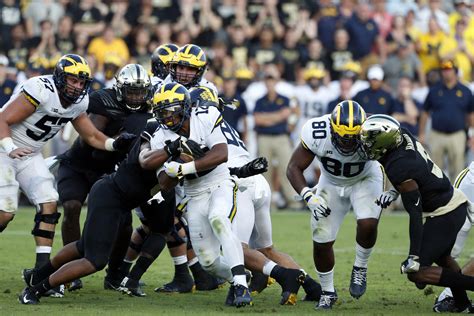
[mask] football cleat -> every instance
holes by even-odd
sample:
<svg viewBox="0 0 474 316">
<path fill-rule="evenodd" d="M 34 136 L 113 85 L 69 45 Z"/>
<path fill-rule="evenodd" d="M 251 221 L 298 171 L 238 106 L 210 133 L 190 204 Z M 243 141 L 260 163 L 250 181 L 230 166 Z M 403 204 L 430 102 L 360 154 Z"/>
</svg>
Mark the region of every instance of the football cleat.
<svg viewBox="0 0 474 316">
<path fill-rule="evenodd" d="M 194 282 L 190 275 L 188 274 L 183 275 L 175 276 L 172 281 L 166 284 L 161 287 L 155 288 L 154 292 L 179 293 L 187 293 L 191 292 L 195 289 Z"/>
<path fill-rule="evenodd" d="M 296 269 L 286 269 L 286 270 L 282 279 L 276 281 L 281 285 L 282 289 L 280 304 L 283 305 L 295 305 L 297 301 L 297 294 L 300 287 L 304 281 L 305 277 L 305 273 L 303 271 Z"/>
<path fill-rule="evenodd" d="M 454 298 L 450 296 L 446 296 L 444 299 L 440 300 L 436 299 L 433 307 L 433 311 L 437 313 L 474 313 L 474 306 L 469 302 L 464 306 L 460 307 L 456 306 Z"/>
<path fill-rule="evenodd" d="M 332 309 L 333 304 L 334 305 L 338 298 L 337 293 L 336 291 L 332 292 L 329 292 L 323 291 L 321 295 L 320 299 L 318 303 L 315 307 L 315 309 L 321 309 L 323 310 Z"/>
<path fill-rule="evenodd" d="M 37 280 L 35 277 L 36 271 L 38 271 L 34 268 L 30 269 L 23 269 L 22 272 L 22 278 L 28 287 L 31 287 L 37 284 L 40 280 Z"/>
<path fill-rule="evenodd" d="M 72 281 L 68 287 L 68 291 L 70 292 L 82 289 L 83 288 L 83 284 L 81 280 L 82 279 L 77 279 L 73 281 Z"/>
<path fill-rule="evenodd" d="M 249 289 L 253 296 L 259 293 L 260 293 L 271 284 L 271 280 L 275 280 L 267 276 L 260 272 L 253 272 L 252 275 L 249 286 Z"/>
<path fill-rule="evenodd" d="M 322 293 L 321 285 L 313 279 L 308 275 L 307 275 L 305 279 L 304 284 L 302 285 L 304 290 L 306 294 L 302 300 L 305 301 L 319 301 Z"/>
<path fill-rule="evenodd" d="M 64 285 L 60 285 L 56 287 L 49 290 L 43 294 L 43 296 L 48 297 L 56 298 L 60 298 L 64 297 L 65 290 L 65 286 Z"/>
<path fill-rule="evenodd" d="M 354 298 L 358 299 L 365 293 L 367 284 L 367 268 L 365 268 L 353 266 L 349 290 L 350 290 L 350 295 Z"/>
<path fill-rule="evenodd" d="M 198 291 L 209 291 L 217 289 L 221 287 L 226 281 L 222 279 L 218 278 L 215 277 L 207 273 L 204 277 L 195 278 L 194 282 L 195 284 L 195 289 Z"/>
<path fill-rule="evenodd" d="M 243 307 L 248 305 L 251 306 L 253 305 L 252 299 L 249 291 L 247 287 L 243 286 L 244 285 L 236 284 L 238 285 L 234 285 L 234 300 L 233 305 L 238 308 Z"/>
<path fill-rule="evenodd" d="M 144 293 L 139 284 L 139 281 L 126 277 L 122 280 L 120 287 L 117 289 L 121 292 L 130 296 L 133 296 L 142 297 L 146 296 L 146 293 Z"/>
<path fill-rule="evenodd" d="M 118 291 L 119 288 L 121 283 L 121 280 L 120 280 L 106 276 L 104 279 L 104 289 L 109 290 L 113 290 Z"/>
<path fill-rule="evenodd" d="M 234 306 L 235 294 L 235 289 L 234 285 L 230 285 L 225 302 L 225 305 L 228 306 Z"/>
<path fill-rule="evenodd" d="M 24 288 L 18 298 L 18 299 L 21 304 L 30 305 L 34 305 L 39 303 L 40 302 L 39 299 L 34 290 L 32 287 L 28 287 Z"/>
</svg>

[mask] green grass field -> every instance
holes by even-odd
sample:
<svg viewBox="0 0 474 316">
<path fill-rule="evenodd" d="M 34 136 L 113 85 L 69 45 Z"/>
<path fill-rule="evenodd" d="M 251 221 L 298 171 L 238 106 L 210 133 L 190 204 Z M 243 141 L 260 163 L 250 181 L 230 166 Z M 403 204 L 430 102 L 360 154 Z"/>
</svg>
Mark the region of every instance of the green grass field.
<svg viewBox="0 0 474 316">
<path fill-rule="evenodd" d="M 0 315 L 22 314 L 62 315 L 67 314 L 97 315 L 140 314 L 176 315 L 258 314 L 284 314 L 305 315 L 318 313 L 314 308 L 314 303 L 299 301 L 296 306 L 278 306 L 280 290 L 278 285 L 273 285 L 254 297 L 254 307 L 238 309 L 223 306 L 228 287 L 211 292 L 167 295 L 154 293 L 153 288 L 169 281 L 172 277 L 173 267 L 169 255 L 166 250 L 143 278 L 147 285 L 144 291 L 149 295 L 144 298 L 129 297 L 116 292 L 102 290 L 104 271 L 83 279 L 85 287 L 80 292 L 67 293 L 63 299 L 42 298 L 39 306 L 26 306 L 18 304 L 17 297 L 24 286 L 20 276 L 21 269 L 31 267 L 34 261 L 34 243 L 30 232 L 33 221 L 33 210 L 29 208 L 20 210 L 15 219 L 4 233 L 0 234 Z M 336 254 L 335 283 L 339 296 L 339 301 L 331 313 L 348 315 L 423 314 L 430 314 L 433 301 L 441 289 L 428 287 L 425 291 L 417 290 L 399 271 L 400 262 L 407 256 L 408 238 L 407 230 L 408 218 L 403 214 L 385 214 L 380 221 L 378 241 L 369 265 L 368 282 L 368 290 L 360 300 L 351 299 L 348 291 L 351 269 L 354 259 L 355 222 L 353 216 L 349 214 L 341 228 L 335 247 Z M 293 256 L 314 278 L 315 273 L 312 261 L 312 251 L 309 221 L 309 212 L 276 212 L 272 214 L 274 242 L 277 247 Z M 474 251 L 473 237 L 468 242 L 461 261 L 463 265 Z M 59 237 L 53 246 L 56 251 L 61 247 L 61 241 Z M 300 290 L 299 299 L 305 294 Z M 58 228 L 56 236 L 61 236 Z"/>
</svg>

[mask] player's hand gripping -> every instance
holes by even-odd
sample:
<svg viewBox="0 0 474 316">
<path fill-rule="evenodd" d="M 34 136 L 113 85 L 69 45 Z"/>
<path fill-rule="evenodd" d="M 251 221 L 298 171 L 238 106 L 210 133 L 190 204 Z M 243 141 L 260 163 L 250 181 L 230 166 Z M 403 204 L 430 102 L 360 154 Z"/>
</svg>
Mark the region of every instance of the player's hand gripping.
<svg viewBox="0 0 474 316">
<path fill-rule="evenodd" d="M 305 200 L 308 207 L 312 212 L 313 217 L 318 221 L 320 218 L 329 216 L 331 212 L 327 204 L 327 201 L 321 196 L 317 196 L 312 192 L 310 188 L 307 187 L 302 190 L 301 195 L 304 200 Z"/>
<path fill-rule="evenodd" d="M 33 153 L 33 151 L 29 148 L 24 147 L 20 147 L 13 150 L 8 154 L 9 157 L 13 159 L 20 158 L 27 156 Z"/>
<path fill-rule="evenodd" d="M 407 259 L 401 263 L 401 265 L 400 270 L 402 274 L 405 273 L 411 273 L 418 272 L 420 267 L 419 258 L 418 256 L 413 255 L 409 255 Z"/>
<path fill-rule="evenodd" d="M 399 193 L 396 190 L 392 189 L 391 190 L 383 192 L 380 196 L 375 202 L 378 205 L 382 207 L 380 208 L 386 208 L 394 201 L 399 197 Z"/>
<path fill-rule="evenodd" d="M 128 152 L 130 146 L 136 138 L 137 136 L 134 134 L 124 132 L 117 137 L 113 143 L 113 148 L 118 151 Z"/>
</svg>

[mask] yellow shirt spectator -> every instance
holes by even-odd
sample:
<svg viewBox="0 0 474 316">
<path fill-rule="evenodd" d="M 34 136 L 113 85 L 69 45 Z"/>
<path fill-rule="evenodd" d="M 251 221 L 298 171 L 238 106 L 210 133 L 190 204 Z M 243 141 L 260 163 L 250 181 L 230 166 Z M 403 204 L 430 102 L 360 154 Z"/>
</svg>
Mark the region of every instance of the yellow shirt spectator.
<svg viewBox="0 0 474 316">
<path fill-rule="evenodd" d="M 439 31 L 434 34 L 429 33 L 425 33 L 419 37 L 418 42 L 418 51 L 420 60 L 422 64 L 422 69 L 424 73 L 426 73 L 433 69 L 438 68 L 439 62 L 439 49 L 443 41 L 447 39 L 447 36 L 441 31 Z"/>
<path fill-rule="evenodd" d="M 94 38 L 89 45 L 88 49 L 88 53 L 92 55 L 96 58 L 99 68 L 102 69 L 104 61 L 106 55 L 111 54 L 117 55 L 119 57 L 126 63 L 128 62 L 129 58 L 129 51 L 127 46 L 123 39 L 115 37 L 113 29 L 110 27 L 106 27 L 102 36 Z"/>
</svg>

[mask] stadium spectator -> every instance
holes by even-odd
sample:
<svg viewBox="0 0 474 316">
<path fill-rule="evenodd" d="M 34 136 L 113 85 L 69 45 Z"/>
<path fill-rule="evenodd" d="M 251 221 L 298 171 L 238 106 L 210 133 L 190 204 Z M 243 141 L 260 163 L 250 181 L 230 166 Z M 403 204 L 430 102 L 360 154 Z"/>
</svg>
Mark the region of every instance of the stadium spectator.
<svg viewBox="0 0 474 316">
<path fill-rule="evenodd" d="M 457 75 L 458 68 L 453 60 L 443 60 L 440 65 L 442 77 L 442 82 L 433 86 L 430 90 L 424 103 L 419 125 L 419 140 L 422 144 L 426 143 L 426 123 L 431 116 L 432 128 L 430 132 L 429 147 L 433 161 L 437 165 L 442 169 L 449 169 L 449 179 L 454 180 L 456 176 L 465 166 L 466 132 L 465 134 L 466 121 L 469 121 L 470 128 L 474 127 L 474 106 L 472 94 L 468 87 L 459 82 Z M 447 156 L 448 164 L 444 163 Z"/>
<path fill-rule="evenodd" d="M 57 48 L 61 54 L 65 54 L 74 50 L 74 45 L 75 45 L 74 41 L 75 37 L 73 30 L 74 23 L 72 17 L 68 15 L 64 15 L 59 21 L 58 27 L 58 31 L 55 35 L 55 42 Z"/>
<path fill-rule="evenodd" d="M 443 32 L 435 18 L 429 18 L 429 31 L 421 35 L 416 43 L 416 49 L 421 61 L 422 65 L 423 72 L 426 73 L 438 67 L 439 63 L 439 50 L 441 43 L 447 39 L 447 35 Z"/>
<path fill-rule="evenodd" d="M 93 37 L 101 33 L 104 29 L 105 25 L 103 16 L 99 9 L 95 5 L 93 0 L 80 0 L 79 5 L 73 6 L 70 13 L 72 14 L 75 24 L 74 31 L 79 34 L 84 33 L 89 37 Z"/>
<path fill-rule="evenodd" d="M 348 46 L 349 42 L 349 34 L 345 29 L 341 28 L 335 31 L 334 38 L 334 50 L 328 52 L 327 57 L 327 68 L 329 69 L 330 73 L 331 80 L 339 80 L 344 67 L 348 62 L 353 62 L 353 55 Z"/>
<path fill-rule="evenodd" d="M 305 50 L 304 46 L 299 43 L 301 36 L 302 29 L 291 28 L 286 31 L 284 36 L 284 40 L 283 45 L 281 52 L 281 59 L 283 67 L 282 78 L 290 82 L 296 82 L 296 75 L 299 71 L 301 67 L 301 58 L 304 54 Z"/>
<path fill-rule="evenodd" d="M 422 70 L 421 63 L 417 55 L 413 53 L 408 43 L 399 43 L 396 53 L 389 56 L 383 66 L 385 77 L 385 81 L 392 91 L 396 91 L 400 78 L 404 77 L 408 78 L 414 82 L 417 78 L 421 85 L 425 85 L 425 75 Z"/>
<path fill-rule="evenodd" d="M 64 14 L 64 9 L 62 5 L 55 0 L 33 0 L 28 6 L 25 11 L 24 15 L 26 22 L 26 30 L 29 37 L 40 36 L 42 31 L 41 25 L 43 20 L 48 20 L 52 22 L 53 30 L 57 30 L 58 23 L 60 19 Z"/>
<path fill-rule="evenodd" d="M 359 92 L 353 99 L 357 102 L 365 109 L 366 113 L 375 114 L 389 114 L 393 113 L 394 101 L 390 93 L 386 91 L 383 87 L 384 71 L 380 65 L 374 65 L 369 68 L 367 74 L 367 78 L 370 84 L 369 88 Z"/>
<path fill-rule="evenodd" d="M 384 40 L 380 35 L 379 29 L 376 23 L 370 16 L 371 12 L 368 3 L 360 2 L 357 6 L 355 11 L 351 18 L 345 23 L 345 27 L 350 36 L 349 47 L 355 59 L 361 62 L 363 70 L 367 65 L 379 62 L 385 60 L 385 55 Z M 375 48 L 380 57 L 373 53 Z"/>
<path fill-rule="evenodd" d="M 9 62 L 7 57 L 3 55 L 0 55 L 0 108 L 8 101 L 13 92 L 16 85 L 16 82 L 12 80 L 7 78 L 7 69 Z"/>
<path fill-rule="evenodd" d="M 400 77 L 398 83 L 397 96 L 394 101 L 394 106 L 392 116 L 400 122 L 401 127 L 405 128 L 411 132 L 414 136 L 418 136 L 418 120 L 421 112 L 422 104 L 416 101 L 412 96 L 413 86 L 413 82 L 412 78 L 406 77 Z"/>
<path fill-rule="evenodd" d="M 251 48 L 249 56 L 250 58 L 249 64 L 255 71 L 259 71 L 265 64 L 276 64 L 281 62 L 281 45 L 277 42 L 275 40 L 274 30 L 272 26 L 268 25 L 264 25 L 259 33 L 259 39 L 258 43 Z"/>
<path fill-rule="evenodd" d="M 18 1 L 14 0 L 4 0 L 0 2 L 0 17 L 1 15 L 0 24 L 0 31 L 1 29 L 0 36 L 1 34 L 0 42 L 0 46 L 3 47 L 9 43 L 11 39 L 11 32 L 15 25 L 22 24 L 24 23 L 23 13 L 22 13 L 20 5 Z"/>
<path fill-rule="evenodd" d="M 283 96 L 277 93 L 275 89 L 277 83 L 280 79 L 280 75 L 275 65 L 269 65 L 265 67 L 264 80 L 267 90 L 265 96 L 257 100 L 254 111 L 255 129 L 257 136 L 259 155 L 266 157 L 269 161 L 278 163 L 275 167 L 277 172 L 285 199 L 288 207 L 293 208 L 298 208 L 301 206 L 295 202 L 293 198 L 294 192 L 288 181 L 285 181 L 286 171 L 286 167 L 290 159 L 292 146 L 290 142 L 288 127 L 288 120 L 291 114 L 289 98 Z M 264 175 L 269 183 L 274 183 L 273 178 L 273 169 L 271 166 L 268 171 Z M 271 190 L 275 190 L 274 185 Z"/>
<path fill-rule="evenodd" d="M 318 39 L 312 39 L 307 45 L 307 53 L 303 58 L 302 65 L 306 68 L 310 68 L 314 67 L 322 69 L 326 69 L 325 60 L 326 62 L 325 53 L 322 44 Z"/>
<path fill-rule="evenodd" d="M 334 34 L 338 26 L 340 27 L 342 24 L 342 19 L 339 13 L 338 7 L 330 0 L 319 0 L 319 8 L 317 14 L 317 23 L 318 37 L 322 43 L 325 48 L 331 52 L 334 48 Z"/>
<path fill-rule="evenodd" d="M 408 34 L 406 26 L 404 17 L 399 15 L 398 15 L 393 18 L 392 23 L 391 32 L 385 37 L 386 44 L 387 56 L 393 53 L 397 53 L 397 51 L 400 45 L 411 45 L 413 41 L 410 35 Z"/>
<path fill-rule="evenodd" d="M 231 103 L 234 99 L 237 100 L 238 104 L 237 108 L 234 110 L 228 107 L 224 107 L 223 116 L 226 122 L 239 132 L 241 138 L 246 144 L 247 138 L 247 122 L 246 118 L 248 114 L 247 107 L 245 102 L 240 95 L 237 90 L 237 81 L 234 73 L 224 73 L 223 78 L 223 87 L 221 96 L 223 100 L 227 103 Z"/>
<path fill-rule="evenodd" d="M 10 41 L 3 46 L 3 50 L 9 59 L 11 65 L 15 66 L 19 63 L 25 65 L 28 59 L 28 45 L 27 41 L 28 39 L 25 32 L 24 26 L 21 24 L 17 24 L 12 28 Z"/>
<path fill-rule="evenodd" d="M 391 31 L 392 25 L 393 16 L 386 11 L 386 0 L 372 0 L 373 10 L 372 14 L 372 18 L 377 24 L 379 31 L 380 36 L 385 39 Z"/>
<path fill-rule="evenodd" d="M 264 0 L 261 8 L 258 12 L 258 16 L 254 24 L 255 34 L 261 34 L 265 29 L 269 29 L 273 30 L 273 34 L 275 38 L 279 40 L 283 38 L 284 34 L 284 29 L 277 6 L 278 2 L 277 0 Z"/>
<path fill-rule="evenodd" d="M 353 98 L 352 92 L 354 81 L 357 77 L 356 73 L 347 70 L 342 72 L 341 76 L 338 82 L 339 86 L 339 96 L 335 99 L 329 102 L 327 107 L 325 113 L 326 114 L 332 113 L 337 104 L 345 100 L 349 100 Z"/>
<path fill-rule="evenodd" d="M 440 28 L 444 33 L 449 34 L 449 27 L 448 16 L 446 12 L 442 10 L 441 6 L 442 2 L 441 0 L 428 0 L 428 6 L 418 11 L 416 18 L 417 27 L 423 32 L 428 32 L 430 25 L 430 20 L 435 19 Z"/>
<path fill-rule="evenodd" d="M 128 62 L 129 58 L 129 51 L 127 46 L 124 40 L 120 38 L 115 35 L 114 30 L 111 25 L 107 25 L 104 30 L 101 36 L 93 38 L 88 47 L 88 54 L 92 55 L 96 58 L 98 65 L 98 70 L 103 68 L 106 56 L 113 54 L 117 55 L 124 62 Z"/>
<path fill-rule="evenodd" d="M 147 69 L 150 70 L 150 57 L 154 47 L 150 47 L 149 42 L 150 44 L 150 33 L 147 27 L 139 26 L 133 30 L 131 36 L 133 40 L 130 46 L 130 54 L 133 62 L 142 65 Z"/>
</svg>

